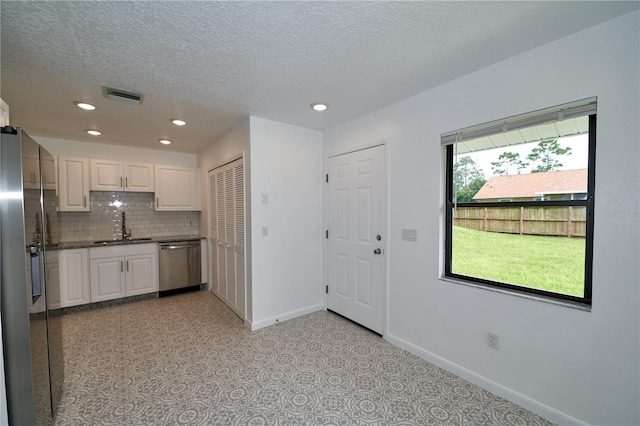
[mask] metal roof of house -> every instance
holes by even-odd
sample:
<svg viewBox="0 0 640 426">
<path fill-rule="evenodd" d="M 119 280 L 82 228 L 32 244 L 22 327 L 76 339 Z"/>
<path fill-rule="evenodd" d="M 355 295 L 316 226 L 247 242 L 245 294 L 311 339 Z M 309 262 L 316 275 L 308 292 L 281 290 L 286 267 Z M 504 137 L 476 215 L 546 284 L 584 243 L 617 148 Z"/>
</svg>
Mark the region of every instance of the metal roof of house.
<svg viewBox="0 0 640 426">
<path fill-rule="evenodd" d="M 583 116 L 574 118 L 503 132 L 460 142 L 457 145 L 457 153 L 460 154 L 510 146 L 517 145 L 524 143 L 535 142 L 544 140 L 571 136 L 588 133 L 589 129 L 589 125 L 588 116 Z"/>
<path fill-rule="evenodd" d="M 587 168 L 583 169 L 554 171 L 515 175 L 499 176 L 491 177 L 472 199 L 476 200 L 533 197 L 538 197 L 544 194 L 554 194 L 587 192 Z"/>
</svg>

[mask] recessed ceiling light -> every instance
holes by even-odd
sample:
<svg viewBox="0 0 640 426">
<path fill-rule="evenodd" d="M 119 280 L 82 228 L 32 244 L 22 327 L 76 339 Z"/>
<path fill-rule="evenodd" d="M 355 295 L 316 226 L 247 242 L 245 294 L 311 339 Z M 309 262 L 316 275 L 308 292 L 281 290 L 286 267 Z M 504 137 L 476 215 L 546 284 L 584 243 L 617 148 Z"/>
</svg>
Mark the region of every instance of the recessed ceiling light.
<svg viewBox="0 0 640 426">
<path fill-rule="evenodd" d="M 183 120 L 179 119 L 173 119 L 171 120 L 173 124 L 179 126 L 183 126 L 187 124 L 187 122 Z"/>
<path fill-rule="evenodd" d="M 87 111 L 95 110 L 96 108 L 95 106 L 89 103 L 76 101 L 76 102 L 73 103 L 78 107 L 84 110 L 89 110 Z"/>
<path fill-rule="evenodd" d="M 328 105 L 327 104 L 319 103 L 313 103 L 312 105 L 311 103 L 311 108 L 316 111 L 325 111 L 328 107 Z"/>
<path fill-rule="evenodd" d="M 86 130 L 87 133 L 93 136 L 100 136 L 102 133 L 100 131 L 94 130 Z"/>
<path fill-rule="evenodd" d="M 159 140 L 160 143 L 166 145 L 168 145 L 172 143 L 170 140 L 164 139 Z"/>
</svg>

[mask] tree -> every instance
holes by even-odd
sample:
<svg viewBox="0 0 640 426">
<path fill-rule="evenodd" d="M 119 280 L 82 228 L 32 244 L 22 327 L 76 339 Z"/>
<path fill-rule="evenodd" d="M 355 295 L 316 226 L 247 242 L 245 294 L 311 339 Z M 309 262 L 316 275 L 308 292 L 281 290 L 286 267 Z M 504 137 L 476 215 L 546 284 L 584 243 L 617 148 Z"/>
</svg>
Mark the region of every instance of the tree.
<svg viewBox="0 0 640 426">
<path fill-rule="evenodd" d="M 465 187 L 475 179 L 479 177 L 485 178 L 482 170 L 478 168 L 474 160 L 468 156 L 464 156 L 455 163 L 453 167 L 453 178 L 457 191 Z"/>
<path fill-rule="evenodd" d="M 571 147 L 561 147 L 557 141 L 557 139 L 549 139 L 539 142 L 537 147 L 533 148 L 531 152 L 528 154 L 527 159 L 534 163 L 539 163 L 532 169 L 532 173 L 553 171 L 563 166 L 563 165 L 556 157 L 564 155 L 571 155 Z"/>
<path fill-rule="evenodd" d="M 483 177 L 478 177 L 473 180 L 466 186 L 460 190 L 456 194 L 456 202 L 472 202 L 473 198 L 476 194 L 484 185 L 486 183 L 486 179 Z"/>
<path fill-rule="evenodd" d="M 472 201 L 473 197 L 479 190 L 483 186 L 486 181 L 483 171 L 478 168 L 474 160 L 470 156 L 466 156 L 459 159 L 453 166 L 453 178 L 456 194 L 456 200 L 459 202 L 468 202 Z"/>
<path fill-rule="evenodd" d="M 519 175 L 521 170 L 526 168 L 529 164 L 521 160 L 520 159 L 519 153 L 509 152 L 504 152 L 498 157 L 498 161 L 491 163 L 493 171 L 495 175 L 509 175 L 510 167 L 516 169 Z"/>
</svg>

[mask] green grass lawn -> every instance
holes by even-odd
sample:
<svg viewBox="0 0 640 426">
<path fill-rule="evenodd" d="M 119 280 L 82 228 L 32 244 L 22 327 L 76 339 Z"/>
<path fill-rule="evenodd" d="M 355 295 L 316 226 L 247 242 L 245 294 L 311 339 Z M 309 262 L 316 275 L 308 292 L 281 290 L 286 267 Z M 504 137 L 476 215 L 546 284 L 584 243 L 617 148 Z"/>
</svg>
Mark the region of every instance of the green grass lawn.
<svg viewBox="0 0 640 426">
<path fill-rule="evenodd" d="M 505 234 L 472 230 L 453 226 L 453 248 L 452 271 L 454 273 L 532 288 L 581 297 L 583 296 L 585 247 L 585 240 L 581 238 L 572 238 Z"/>
</svg>

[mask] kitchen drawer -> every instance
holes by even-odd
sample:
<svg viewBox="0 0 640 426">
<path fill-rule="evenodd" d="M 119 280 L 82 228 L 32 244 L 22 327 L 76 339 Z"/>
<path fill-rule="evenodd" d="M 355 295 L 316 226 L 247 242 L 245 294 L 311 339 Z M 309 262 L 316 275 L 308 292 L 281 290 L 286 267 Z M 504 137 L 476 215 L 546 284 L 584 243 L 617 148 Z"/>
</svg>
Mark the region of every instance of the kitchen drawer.
<svg viewBox="0 0 640 426">
<path fill-rule="evenodd" d="M 150 243 L 148 244 L 115 245 L 114 246 L 98 247 L 93 247 L 89 249 L 90 255 L 90 259 L 115 257 L 129 256 L 143 254 L 156 254 L 158 249 L 157 243 Z"/>
</svg>

